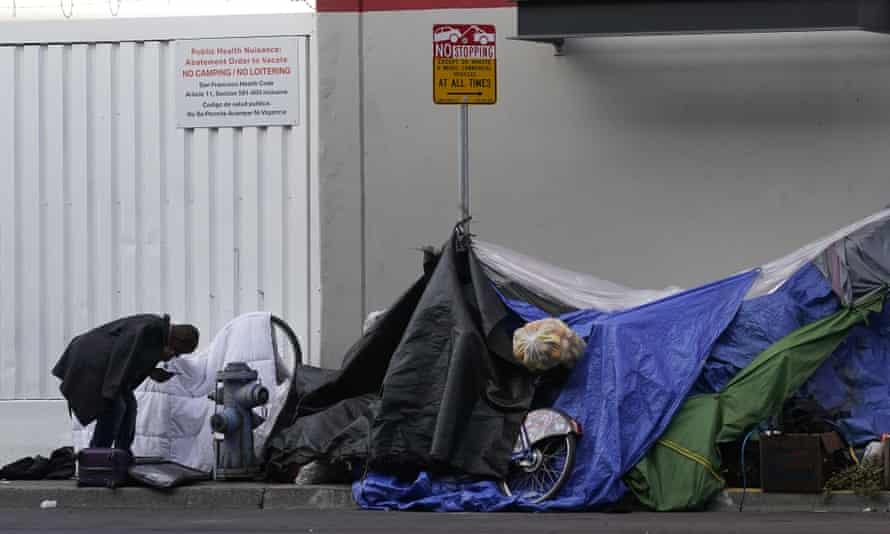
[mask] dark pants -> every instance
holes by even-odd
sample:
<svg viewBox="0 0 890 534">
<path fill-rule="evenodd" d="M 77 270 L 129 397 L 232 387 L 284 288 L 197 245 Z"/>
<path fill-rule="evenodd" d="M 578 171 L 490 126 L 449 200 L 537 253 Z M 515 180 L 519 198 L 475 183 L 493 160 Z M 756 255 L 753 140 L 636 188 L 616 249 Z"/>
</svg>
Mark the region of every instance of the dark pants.
<svg viewBox="0 0 890 534">
<path fill-rule="evenodd" d="M 98 417 L 90 446 L 107 448 L 113 445 L 115 448 L 130 451 L 135 435 L 135 430 L 137 410 L 137 402 L 132 391 L 126 391 L 115 398 L 107 401 L 104 410 Z"/>
</svg>

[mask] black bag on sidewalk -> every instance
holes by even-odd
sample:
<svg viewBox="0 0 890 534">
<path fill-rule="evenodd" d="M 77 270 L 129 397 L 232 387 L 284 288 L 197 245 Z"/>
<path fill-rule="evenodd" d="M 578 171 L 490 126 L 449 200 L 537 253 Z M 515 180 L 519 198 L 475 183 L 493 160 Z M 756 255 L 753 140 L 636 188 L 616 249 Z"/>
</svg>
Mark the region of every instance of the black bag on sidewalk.
<svg viewBox="0 0 890 534">
<path fill-rule="evenodd" d="M 62 447 L 52 452 L 49 461 L 49 472 L 43 478 L 46 480 L 66 480 L 71 478 L 75 475 L 76 467 L 75 463 L 76 459 L 74 454 L 73 447 Z"/>
<path fill-rule="evenodd" d="M 211 480 L 211 473 L 201 471 L 175 462 L 163 460 L 157 461 L 141 461 L 137 458 L 135 464 L 129 470 L 129 474 L 132 480 L 155 489 L 166 490 L 198 482 Z"/>
<path fill-rule="evenodd" d="M 128 451 L 110 448 L 85 448 L 78 453 L 78 486 L 85 487 L 100 487 L 115 488 L 125 485 L 129 478 L 128 471 L 133 463 L 133 457 Z"/>
<path fill-rule="evenodd" d="M 42 456 L 38 455 L 33 457 L 28 457 L 22 458 L 3 467 L 0 471 L 0 479 L 11 480 L 42 480 L 50 470 L 50 460 Z"/>
<path fill-rule="evenodd" d="M 34 466 L 35 460 L 33 457 L 24 457 L 0 468 L 0 479 L 7 480 L 27 480 L 29 471 Z"/>
<path fill-rule="evenodd" d="M 32 457 L 25 457 L 0 468 L 0 479 L 11 480 L 62 480 L 71 478 L 75 473 L 75 459 L 72 447 L 63 447 L 53 451 L 49 459 L 40 455 Z"/>
</svg>

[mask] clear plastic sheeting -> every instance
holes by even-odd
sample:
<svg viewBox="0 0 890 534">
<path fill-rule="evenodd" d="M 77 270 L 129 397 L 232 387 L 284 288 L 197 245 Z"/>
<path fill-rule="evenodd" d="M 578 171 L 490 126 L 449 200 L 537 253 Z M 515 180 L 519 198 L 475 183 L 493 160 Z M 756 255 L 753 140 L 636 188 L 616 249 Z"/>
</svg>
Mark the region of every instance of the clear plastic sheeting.
<svg viewBox="0 0 890 534">
<path fill-rule="evenodd" d="M 817 264 L 821 264 L 821 255 L 828 250 L 831 246 L 844 240 L 853 234 L 871 225 L 890 221 L 890 209 L 886 209 L 856 222 L 829 235 L 800 248 L 788 255 L 762 266 L 760 275 L 746 297 L 748 299 L 770 294 L 776 290 L 809 262 L 816 261 Z M 845 303 L 849 303 L 849 299 L 844 298 Z M 838 294 L 843 298 L 844 294 Z"/>
<path fill-rule="evenodd" d="M 671 287 L 659 290 L 636 290 L 586 274 L 573 272 L 494 244 L 474 239 L 473 247 L 486 275 L 501 291 L 511 298 L 534 304 L 546 311 L 557 314 L 576 309 L 594 309 L 607 312 L 629 309 L 670 296 L 681 291 L 680 287 Z M 523 289 L 535 295 L 528 295 Z"/>
<path fill-rule="evenodd" d="M 474 240 L 473 246 L 485 273 L 507 298 L 532 304 L 552 315 L 559 315 L 573 310 L 592 309 L 605 312 L 626 310 L 668 297 L 683 290 L 674 286 L 662 289 L 634 289 L 586 274 L 574 272 L 485 241 Z M 882 228 L 890 223 L 890 209 L 885 209 L 800 248 L 785 256 L 763 265 L 757 278 L 745 298 L 750 299 L 771 294 L 810 262 L 815 262 L 830 281 L 834 279 L 835 290 L 845 303 L 849 303 L 852 296 L 860 296 L 868 292 L 860 288 L 872 289 L 890 274 L 890 242 Z M 839 248 L 843 254 L 835 253 L 833 259 L 831 251 Z"/>
</svg>

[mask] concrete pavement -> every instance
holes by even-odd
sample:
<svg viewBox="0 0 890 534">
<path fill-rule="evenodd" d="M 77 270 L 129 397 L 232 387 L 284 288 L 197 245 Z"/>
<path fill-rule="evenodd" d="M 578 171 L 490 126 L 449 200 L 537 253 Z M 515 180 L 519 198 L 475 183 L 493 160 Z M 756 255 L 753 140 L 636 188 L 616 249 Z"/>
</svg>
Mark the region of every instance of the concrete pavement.
<svg viewBox="0 0 890 534">
<path fill-rule="evenodd" d="M 0 481 L 0 509 L 39 509 L 43 501 L 54 501 L 57 509 L 128 509 L 132 510 L 231 509 L 245 510 L 332 509 L 356 509 L 349 486 L 299 486 L 291 484 L 231 483 L 208 482 L 179 488 L 169 491 L 159 491 L 141 487 L 126 487 L 113 490 L 102 488 L 77 488 L 75 481 Z"/>
<path fill-rule="evenodd" d="M 664 514 L 642 513 L 616 514 L 449 514 L 397 513 L 335 510 L 319 511 L 311 510 L 271 511 L 229 510 L 168 510 L 163 512 L 116 510 L 17 510 L 0 514 L 0 532 L 12 534 L 165 533 L 215 534 L 241 532 L 252 533 L 275 533 L 342 534 L 365 533 L 459 534 L 468 533 L 516 534 L 548 533 L 569 534 L 805 534 L 886 534 L 888 530 L 888 515 L 876 513 L 799 513 L 767 514 L 729 512 Z"/>
<path fill-rule="evenodd" d="M 868 497 L 858 496 L 849 491 L 834 492 L 830 495 L 816 494 L 763 493 L 758 490 L 750 490 L 746 492 L 742 501 L 742 491 L 738 489 L 731 489 L 716 497 L 710 504 L 709 511 L 716 512 L 738 512 L 740 503 L 744 504 L 741 510 L 748 512 L 788 513 L 793 512 L 830 512 L 834 513 L 859 512 L 866 510 L 877 512 L 890 512 L 890 492 L 883 492 L 875 497 Z"/>
<path fill-rule="evenodd" d="M 299 486 L 290 484 L 234 483 L 206 482 L 163 492 L 142 487 L 128 487 L 112 490 L 101 488 L 77 488 L 75 481 L 0 481 L 0 510 L 37 510 L 44 501 L 54 501 L 56 510 L 240 510 L 244 511 L 259 510 L 271 511 L 284 510 L 333 510 L 350 511 L 358 509 L 352 499 L 350 485 L 329 485 Z M 851 512 L 860 513 L 865 510 L 880 512 L 890 512 L 890 491 L 873 498 L 861 497 L 848 492 L 837 492 L 828 497 L 821 494 L 792 494 L 762 493 L 758 489 L 746 492 L 743 510 L 749 512 L 789 513 L 794 512 Z M 710 512 L 737 512 L 742 496 L 741 490 L 731 489 L 718 496 L 709 507 Z"/>
</svg>

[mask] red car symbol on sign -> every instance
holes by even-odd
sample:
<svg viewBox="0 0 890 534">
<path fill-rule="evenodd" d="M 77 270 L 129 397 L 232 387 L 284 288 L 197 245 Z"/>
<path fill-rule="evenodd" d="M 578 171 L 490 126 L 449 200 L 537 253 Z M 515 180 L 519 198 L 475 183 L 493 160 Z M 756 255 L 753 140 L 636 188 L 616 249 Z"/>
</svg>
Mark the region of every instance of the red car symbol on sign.
<svg viewBox="0 0 890 534">
<path fill-rule="evenodd" d="M 461 32 L 453 27 L 449 27 L 445 26 L 438 29 L 434 34 L 433 38 L 434 42 L 442 42 L 449 41 L 452 43 L 457 43 L 461 36 Z"/>
<path fill-rule="evenodd" d="M 486 45 L 490 43 L 494 43 L 495 39 L 495 34 L 487 32 L 481 29 L 479 26 L 474 25 L 467 29 L 464 35 L 472 34 L 472 42 L 481 44 Z"/>
</svg>

